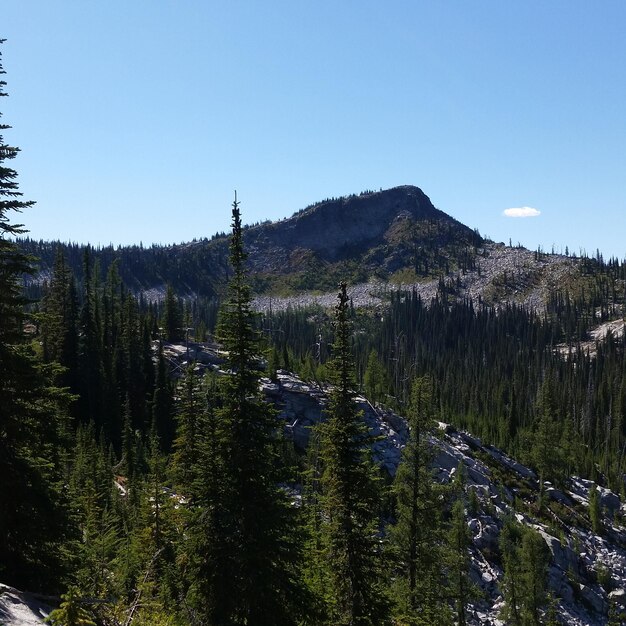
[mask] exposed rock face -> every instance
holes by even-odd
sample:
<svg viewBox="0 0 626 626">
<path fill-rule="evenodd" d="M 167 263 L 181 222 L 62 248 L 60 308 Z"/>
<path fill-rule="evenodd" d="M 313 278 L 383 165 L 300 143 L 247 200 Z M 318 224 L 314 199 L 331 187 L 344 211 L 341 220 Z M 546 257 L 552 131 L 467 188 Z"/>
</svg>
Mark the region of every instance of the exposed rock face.
<svg viewBox="0 0 626 626">
<path fill-rule="evenodd" d="M 472 256 L 474 247 L 483 244 L 482 238 L 469 228 L 433 206 L 429 198 L 417 187 L 403 186 L 379 192 L 372 192 L 321 202 L 295 214 L 290 218 L 272 223 L 265 223 L 245 230 L 244 238 L 248 254 L 248 268 L 259 280 L 260 289 L 270 283 L 284 288 L 286 284 L 275 283 L 277 277 L 290 276 L 290 288 L 296 291 L 334 287 L 340 278 L 355 282 L 358 278 L 373 275 L 384 279 L 399 270 L 413 271 L 418 268 L 427 275 L 446 272 L 449 266 L 455 266 L 461 257 Z"/>
<path fill-rule="evenodd" d="M 280 417 L 285 420 L 287 431 L 296 445 L 302 450 L 307 446 L 312 427 L 323 420 L 328 398 L 327 389 L 304 382 L 292 375 L 281 371 L 278 375 L 279 380 L 278 384 L 263 382 L 263 391 L 276 404 L 280 411 Z M 357 396 L 356 401 L 359 409 L 363 414 L 363 418 L 374 436 L 385 436 L 374 443 L 374 457 L 393 477 L 400 460 L 401 448 L 408 436 L 406 424 L 396 416 L 373 406 L 363 396 Z"/>
<path fill-rule="evenodd" d="M 44 620 L 51 611 L 51 607 L 32 594 L 22 592 L 2 584 L 0 584 L 0 624 L 3 626 L 39 626 L 44 624 Z"/>
<path fill-rule="evenodd" d="M 312 250 L 325 260 L 334 261 L 349 255 L 356 249 L 363 248 L 382 241 L 389 230 L 395 223 L 407 220 L 426 220 L 455 222 L 449 216 L 434 207 L 428 197 L 419 188 L 412 186 L 402 186 L 384 191 L 326 201 L 315 205 L 285 220 L 249 229 L 245 234 L 245 240 L 252 250 L 251 256 L 254 263 L 255 251 L 267 248 L 281 248 L 287 251 L 298 249 Z M 472 230 L 456 222 L 471 237 Z"/>
<path fill-rule="evenodd" d="M 494 469 L 511 477 L 511 484 L 522 484 L 536 496 L 538 488 L 537 478 L 533 470 L 519 463 L 496 448 L 485 445 L 477 438 L 441 422 L 437 436 L 431 437 L 431 444 L 436 450 L 432 468 L 436 480 L 446 484 L 453 480 L 460 461 L 465 467 L 468 488 L 476 492 L 481 510 L 467 521 L 474 541 L 471 550 L 473 580 L 480 588 L 485 597 L 469 608 L 468 624 L 503 625 L 498 616 L 503 605 L 499 586 L 504 575 L 499 562 L 499 537 L 505 514 L 513 513 L 519 522 L 535 529 L 544 539 L 550 551 L 549 586 L 559 604 L 559 612 L 564 623 L 574 626 L 606 625 L 610 602 L 626 611 L 626 531 L 621 522 L 626 514 L 626 508 L 614 492 L 600 487 L 604 532 L 600 537 L 590 531 L 587 517 L 589 490 L 597 487 L 593 482 L 574 477 L 563 491 L 548 485 L 546 491 L 550 498 L 560 503 L 564 511 L 562 517 L 555 515 L 550 527 L 529 515 L 531 500 L 524 502 L 523 512 L 512 509 L 517 489 L 495 481 L 493 474 Z M 322 419 L 327 400 L 326 389 L 305 382 L 287 372 L 279 372 L 277 384 L 263 382 L 264 391 L 277 406 L 290 434 L 299 447 L 305 447 L 312 427 Z M 405 421 L 397 414 L 371 405 L 364 397 L 356 397 L 365 421 L 375 435 L 386 435 L 375 445 L 375 458 L 391 475 L 395 474 L 408 433 Z"/>
</svg>

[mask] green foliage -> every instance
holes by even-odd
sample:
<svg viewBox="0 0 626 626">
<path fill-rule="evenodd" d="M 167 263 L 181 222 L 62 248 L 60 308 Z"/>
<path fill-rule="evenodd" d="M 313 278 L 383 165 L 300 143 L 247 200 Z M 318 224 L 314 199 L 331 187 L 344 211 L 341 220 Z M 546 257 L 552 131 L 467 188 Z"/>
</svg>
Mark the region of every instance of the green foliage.
<svg viewBox="0 0 626 626">
<path fill-rule="evenodd" d="M 594 486 L 589 489 L 589 516 L 593 532 L 597 534 L 602 534 L 603 530 L 601 506 L 600 494 L 597 488 Z"/>
<path fill-rule="evenodd" d="M 545 626 L 561 626 L 561 622 L 558 618 L 558 613 L 559 609 L 558 602 L 552 593 L 549 593 L 547 603 L 548 608 L 547 609 L 544 622 Z"/>
<path fill-rule="evenodd" d="M 44 361 L 61 363 L 66 368 L 62 375 L 60 382 L 74 392 L 78 392 L 78 335 L 77 331 L 78 315 L 78 306 L 76 289 L 72 274 L 66 262 L 60 247 L 57 252 L 53 273 L 49 288 L 43 301 L 43 310 L 44 322 L 42 326 L 43 330 L 41 337 L 42 341 Z"/>
<path fill-rule="evenodd" d="M 623 611 L 615 600 L 611 600 L 609 606 L 609 612 L 607 626 L 623 626 L 626 620 L 626 611 Z"/>
<path fill-rule="evenodd" d="M 321 473 L 319 479 L 319 516 L 315 522 L 319 534 L 316 540 L 316 552 L 309 557 L 317 562 L 312 566 L 323 573 L 318 579 L 322 584 L 322 595 L 327 614 L 323 623 L 361 626 L 386 624 L 389 619 L 389 604 L 382 585 L 382 542 L 379 534 L 380 480 L 371 459 L 370 445 L 371 439 L 354 401 L 355 393 L 354 366 L 351 348 L 351 330 L 349 322 L 349 305 L 345 282 L 338 295 L 338 303 L 335 309 L 335 340 L 333 346 L 332 373 L 333 387 L 330 393 L 326 421 L 319 425 Z"/>
<path fill-rule="evenodd" d="M 274 382 L 278 381 L 277 375 L 277 371 L 280 366 L 280 359 L 277 348 L 274 344 L 270 349 L 269 353 L 267 369 L 267 374 L 271 381 Z"/>
<path fill-rule="evenodd" d="M 504 568 L 503 596 L 506 602 L 501 617 L 513 626 L 540 626 L 541 611 L 548 601 L 546 588 L 549 551 L 543 537 L 535 531 L 520 525 L 509 517 L 505 522 L 500 539 L 500 546 Z"/>
<path fill-rule="evenodd" d="M 163 318 L 163 336 L 167 341 L 172 342 L 179 341 L 185 338 L 185 332 L 183 328 L 183 312 L 181 303 L 176 296 L 174 291 L 172 285 L 168 285 L 165 298 Z"/>
<path fill-rule="evenodd" d="M 164 357 L 162 342 L 159 343 L 157 362 L 157 370 L 152 401 L 152 429 L 153 433 L 157 438 L 163 452 L 169 452 L 173 442 L 175 429 L 173 415 L 173 395 Z"/>
<path fill-rule="evenodd" d="M 376 350 L 372 350 L 369 355 L 364 375 L 364 388 L 366 395 L 370 401 L 374 403 L 383 401 L 388 391 L 389 386 L 387 372 L 380 361 Z"/>
<path fill-rule="evenodd" d="M 90 614 L 81 604 L 81 600 L 80 595 L 77 589 L 72 587 L 62 597 L 63 601 L 58 609 L 52 611 L 45 621 L 53 626 L 97 626 Z"/>
<path fill-rule="evenodd" d="M 390 530 L 394 559 L 398 566 L 398 571 L 394 573 L 395 585 L 394 594 L 401 618 L 410 624 L 443 623 L 446 614 L 445 597 L 440 591 L 444 583 L 442 565 L 444 555 L 440 497 L 442 492 L 434 483 L 429 466 L 433 456 L 427 440 L 433 425 L 433 383 L 428 377 L 414 379 L 412 386 L 408 411 L 409 439 L 403 451 L 401 462 L 394 481 L 394 494 L 396 498 L 396 523 Z"/>
<path fill-rule="evenodd" d="M 200 453 L 200 438 L 202 426 L 202 414 L 204 410 L 204 400 L 198 376 L 193 372 L 193 367 L 188 367 L 183 377 L 180 381 L 177 392 L 180 398 L 177 409 L 177 435 L 174 445 L 174 452 L 172 458 L 172 468 L 176 485 L 183 490 L 194 483 L 196 473 L 199 467 Z"/>
<path fill-rule="evenodd" d="M 202 446 L 192 498 L 189 551 L 190 587 L 188 595 L 190 603 L 207 624 L 264 624 L 270 615 L 274 625 L 296 624 L 303 596 L 300 586 L 297 512 L 291 505 L 285 492 L 279 485 L 281 478 L 279 463 L 276 413 L 260 396 L 258 362 L 261 350 L 244 269 L 245 254 L 243 247 L 240 211 L 236 200 L 233 204 L 233 229 L 230 246 L 230 256 L 233 273 L 218 327 L 219 337 L 227 353 L 226 368 L 230 375 L 220 377 L 215 392 L 209 395 Z"/>
<path fill-rule="evenodd" d="M 539 493 L 540 507 L 543 506 L 544 481 L 549 479 L 553 480 L 559 476 L 563 468 L 562 451 L 554 444 L 560 440 L 560 425 L 551 377 L 547 376 L 542 385 L 537 408 L 538 414 L 532 440 L 531 458 L 539 473 L 540 489 Z"/>
<path fill-rule="evenodd" d="M 449 582 L 451 590 L 451 595 L 455 608 L 457 626 L 466 626 L 466 606 L 471 594 L 471 583 L 469 577 L 470 562 L 469 551 L 471 540 L 465 514 L 464 504 L 462 500 L 458 500 L 453 504 L 448 540 L 449 552 L 448 556 L 449 570 Z"/>
</svg>

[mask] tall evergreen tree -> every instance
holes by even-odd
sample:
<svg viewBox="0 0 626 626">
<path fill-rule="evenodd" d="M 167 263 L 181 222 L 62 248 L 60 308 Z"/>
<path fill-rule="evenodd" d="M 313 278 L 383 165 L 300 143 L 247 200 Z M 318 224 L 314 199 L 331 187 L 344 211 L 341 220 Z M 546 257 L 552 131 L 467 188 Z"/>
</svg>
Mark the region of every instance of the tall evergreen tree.
<svg viewBox="0 0 626 626">
<path fill-rule="evenodd" d="M 470 559 L 469 548 L 472 541 L 467 523 L 463 499 L 457 499 L 453 506 L 450 527 L 448 534 L 448 560 L 450 578 L 449 584 L 456 615 L 456 622 L 458 626 L 467 626 L 466 606 L 472 591 L 472 584 L 470 578 Z"/>
<path fill-rule="evenodd" d="M 547 578 L 549 558 L 549 551 L 543 538 L 539 533 L 518 523 L 512 518 L 507 518 L 500 536 L 500 546 L 504 568 L 503 594 L 505 602 L 501 616 L 511 626 L 539 626 L 541 611 L 547 603 Z"/>
<path fill-rule="evenodd" d="M 79 328 L 78 361 L 81 384 L 80 388 L 79 411 L 81 417 L 84 422 L 92 421 L 100 428 L 101 422 L 101 402 L 102 392 L 101 377 L 102 359 L 100 339 L 100 330 L 96 310 L 97 304 L 91 257 L 91 250 L 89 246 L 85 248 L 83 256 L 83 277 L 82 306 L 79 316 Z"/>
<path fill-rule="evenodd" d="M 513 626 L 522 626 L 522 589 L 520 559 L 519 554 L 523 528 L 511 517 L 506 519 L 501 533 L 499 542 L 504 570 L 504 575 L 502 591 L 505 602 L 500 617 Z"/>
<path fill-rule="evenodd" d="M 174 436 L 173 406 L 171 384 L 168 375 L 162 345 L 160 342 L 158 353 L 156 370 L 156 378 L 152 403 L 152 428 L 153 434 L 157 436 L 161 449 L 166 452 L 170 451 Z"/>
<path fill-rule="evenodd" d="M 411 624 L 425 624 L 443 621 L 445 611 L 443 595 L 441 591 L 443 585 L 441 564 L 443 559 L 440 494 L 435 485 L 429 467 L 432 456 L 428 443 L 428 436 L 433 424 L 433 405 L 432 382 L 429 378 L 416 378 L 412 384 L 408 415 L 409 429 L 409 439 L 403 451 L 402 458 L 394 483 L 394 491 L 397 503 L 397 521 L 391 530 L 392 543 L 399 565 L 399 574 L 396 578 L 396 599 L 403 618 Z"/>
<path fill-rule="evenodd" d="M 64 256 L 63 250 L 59 247 L 57 250 L 52 278 L 47 292 L 43 300 L 44 316 L 44 322 L 42 326 L 42 339 L 44 359 L 49 362 L 53 361 L 62 365 L 64 369 L 60 382 L 75 392 L 79 392 L 78 377 L 78 304 L 74 278 Z"/>
<path fill-rule="evenodd" d="M 539 494 L 540 506 L 543 506 L 544 481 L 556 478 L 563 465 L 561 458 L 562 454 L 560 449 L 555 444 L 560 440 L 560 430 L 557 418 L 557 406 L 551 376 L 547 375 L 542 385 L 537 406 L 538 412 L 531 456 L 539 474 L 540 489 Z"/>
<path fill-rule="evenodd" d="M 163 334 L 165 339 L 170 342 L 180 341 L 184 337 L 183 324 L 183 313 L 181 304 L 175 294 L 172 286 L 168 285 L 165 297 L 163 319 Z"/>
<path fill-rule="evenodd" d="M 227 375 L 219 378 L 216 407 L 211 407 L 207 419 L 207 435 L 195 499 L 197 507 L 193 526 L 190 530 L 192 550 L 192 600 L 205 623 L 215 626 L 272 624 L 277 626 L 296 624 L 301 596 L 299 588 L 299 540 L 295 532 L 297 526 L 296 511 L 282 488 L 277 445 L 279 424 L 274 410 L 262 398 L 259 387 L 260 336 L 255 327 L 255 314 L 251 306 L 250 292 L 246 279 L 241 219 L 239 204 L 235 198 L 232 213 L 232 235 L 230 243 L 230 257 L 233 273 L 219 323 L 218 336 L 225 349 Z"/>
<path fill-rule="evenodd" d="M 0 578 L 6 583 L 34 588 L 50 585 L 53 589 L 63 577 L 64 567 L 61 543 L 67 539 L 71 527 L 65 512 L 66 501 L 63 489 L 62 466 L 67 458 L 64 437 L 67 433 L 66 421 L 69 399 L 67 395 L 52 386 L 54 374 L 53 368 L 39 366 L 30 347 L 25 343 L 23 329 L 23 304 L 20 285 L 22 273 L 31 273 L 30 259 L 24 255 L 10 237 L 24 232 L 21 225 L 12 223 L 10 214 L 28 208 L 33 203 L 21 200 L 16 179 L 16 171 L 4 164 L 17 156 L 19 149 L 11 146 L 0 135 L 0 490 L 3 500 L 0 510 Z M 0 80 L 0 96 L 7 96 L 4 91 L 5 81 Z M 0 132 L 10 127 L 0 123 Z M 0 76 L 5 73 L 0 62 Z"/>
<path fill-rule="evenodd" d="M 380 480 L 371 458 L 371 438 L 355 403 L 354 359 L 352 353 L 349 302 L 346 284 L 342 282 L 335 311 L 335 338 L 333 346 L 332 371 L 333 387 L 330 393 L 326 420 L 320 427 L 321 442 L 320 457 L 322 466 L 320 508 L 320 529 L 322 550 L 326 571 L 326 587 L 323 591 L 328 609 L 327 623 L 344 626 L 371 626 L 389 623 L 389 604 L 382 585 L 382 544 L 379 531 L 380 493 Z"/>
<path fill-rule="evenodd" d="M 387 390 L 388 384 L 386 371 L 380 361 L 376 350 L 371 350 L 368 359 L 364 375 L 364 387 L 366 395 L 371 402 L 378 402 L 382 400 Z"/>
</svg>

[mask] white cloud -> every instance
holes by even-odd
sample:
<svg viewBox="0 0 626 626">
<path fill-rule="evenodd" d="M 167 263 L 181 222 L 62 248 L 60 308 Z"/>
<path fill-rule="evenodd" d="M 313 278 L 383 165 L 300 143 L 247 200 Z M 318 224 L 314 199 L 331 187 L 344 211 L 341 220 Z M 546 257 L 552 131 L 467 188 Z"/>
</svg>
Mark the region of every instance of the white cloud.
<svg viewBox="0 0 626 626">
<path fill-rule="evenodd" d="M 507 217 L 518 218 L 535 217 L 540 215 L 541 213 L 538 209 L 530 207 L 520 207 L 518 208 L 508 208 L 503 211 L 503 215 Z"/>
</svg>

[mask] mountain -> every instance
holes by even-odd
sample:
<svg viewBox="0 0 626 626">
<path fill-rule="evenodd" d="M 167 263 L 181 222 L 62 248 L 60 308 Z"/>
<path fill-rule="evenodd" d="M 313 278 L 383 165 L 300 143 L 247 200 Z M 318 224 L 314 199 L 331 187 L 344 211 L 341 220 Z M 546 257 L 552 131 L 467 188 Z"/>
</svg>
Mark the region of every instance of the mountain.
<svg viewBox="0 0 626 626">
<path fill-rule="evenodd" d="M 246 231 L 245 239 L 250 255 L 250 268 L 262 285 L 276 286 L 281 278 L 294 291 L 335 287 L 341 277 L 353 283 L 370 279 L 389 280 L 404 272 L 411 276 L 429 276 L 447 272 L 452 268 L 470 266 L 476 250 L 484 241 L 477 233 L 433 206 L 429 198 L 418 187 L 404 186 L 385 191 L 360 194 L 316 204 L 285 220 L 262 225 Z"/>
<path fill-rule="evenodd" d="M 296 213 L 292 217 L 275 222 L 266 222 L 246 228 L 244 236 L 254 291 L 261 293 L 296 293 L 304 291 L 333 289 L 341 278 L 353 282 L 425 278 L 447 273 L 452 269 L 473 267 L 476 251 L 484 240 L 474 231 L 433 206 L 429 198 L 417 187 L 403 186 L 379 192 L 368 192 L 320 202 Z M 167 283 L 172 284 L 180 295 L 216 296 L 222 291 L 228 277 L 228 241 L 226 235 L 216 235 L 212 238 L 168 246 L 103 248 L 92 251 L 104 274 L 115 259 L 119 260 L 120 275 L 135 293 L 145 292 L 149 298 L 160 298 Z M 41 259 L 40 281 L 49 276 L 57 246 L 61 245 L 74 274 L 80 275 L 84 245 L 22 240 L 23 249 Z"/>
<path fill-rule="evenodd" d="M 390 290 L 417 290 L 426 302 L 445 288 L 447 297 L 498 306 L 514 302 L 536 311 L 561 308 L 563 298 L 584 301 L 586 307 L 599 309 L 601 323 L 614 318 L 619 311 L 613 309 L 624 291 L 624 270 L 616 261 L 605 262 L 599 254 L 594 258 L 552 254 L 499 244 L 484 239 L 474 230 L 434 207 L 427 195 L 416 186 L 403 186 L 377 192 L 369 192 L 320 201 L 282 220 L 245 227 L 244 236 L 250 281 L 258 308 L 299 306 L 316 303 L 326 306 L 334 303 L 336 285 L 342 280 L 348 281 L 354 306 L 372 305 L 386 299 Z M 170 284 L 178 295 L 188 299 L 220 297 L 229 278 L 227 235 L 218 233 L 212 237 L 175 245 L 131 246 L 90 249 L 93 260 L 98 260 L 102 279 L 115 261 L 125 286 L 148 301 L 162 301 Z M 40 259 L 38 276 L 26 279 L 28 295 L 37 300 L 42 294 L 42 284 L 51 277 L 56 250 L 60 246 L 79 284 L 82 280 L 82 264 L 86 245 L 23 239 L 22 249 Z"/>
<path fill-rule="evenodd" d="M 470 534 L 471 578 L 483 595 L 468 601 L 467 623 L 500 625 L 506 573 L 529 574 L 510 561 L 528 537 L 542 548 L 534 562 L 555 597 L 561 622 L 580 626 L 605 624 L 609 613 L 623 610 L 626 579 L 625 509 L 620 500 L 626 492 L 626 404 L 624 314 L 626 306 L 626 263 L 551 254 L 490 242 L 438 210 L 418 188 L 406 187 L 317 203 L 285 220 L 248 227 L 244 234 L 251 279 L 258 294 L 255 306 L 268 312 L 257 320 L 266 340 L 269 376 L 261 385 L 284 421 L 287 463 L 304 471 L 306 441 L 328 405 L 329 360 L 336 329 L 328 310 L 337 298 L 326 294 L 340 277 L 350 279 L 352 304 L 365 309 L 350 312 L 359 409 L 376 438 L 373 455 L 391 482 L 408 435 L 405 419 L 413 379 L 432 380 L 432 429 L 427 442 L 433 458 L 432 469 L 441 489 L 441 507 L 429 503 L 424 510 L 440 512 L 443 531 L 451 514 L 447 493 L 463 490 Z M 187 409 L 193 417 L 192 376 L 185 377 L 191 395 L 173 381 L 184 372 L 218 370 L 225 354 L 204 341 L 216 325 L 205 313 L 218 302 L 193 297 L 219 295 L 228 276 L 226 236 L 169 247 L 104 249 L 93 251 L 102 275 L 116 260 L 128 286 L 146 299 L 159 300 L 168 282 L 187 298 L 186 305 L 169 294 L 162 307 L 138 305 L 112 273 L 76 290 L 69 272 L 59 270 L 38 314 L 27 327 L 33 351 L 68 368 L 59 372 L 80 398 L 75 420 L 92 421 L 104 435 L 98 448 L 92 426 L 76 442 L 112 471 L 96 475 L 103 491 L 127 501 L 134 469 L 129 460 L 143 458 L 149 423 L 155 423 L 169 442 Z M 83 246 L 68 245 L 64 252 L 81 283 Z M 27 241 L 23 245 L 47 253 L 40 280 L 50 276 L 54 245 Z M 185 484 L 168 481 L 161 494 L 184 495 Z M 499 539 L 513 528 L 519 537 L 511 552 Z M 294 477 L 287 489 L 301 505 L 302 484 Z M 400 527 L 400 515 L 388 523 Z"/>
</svg>

